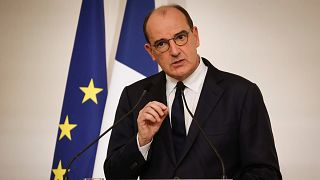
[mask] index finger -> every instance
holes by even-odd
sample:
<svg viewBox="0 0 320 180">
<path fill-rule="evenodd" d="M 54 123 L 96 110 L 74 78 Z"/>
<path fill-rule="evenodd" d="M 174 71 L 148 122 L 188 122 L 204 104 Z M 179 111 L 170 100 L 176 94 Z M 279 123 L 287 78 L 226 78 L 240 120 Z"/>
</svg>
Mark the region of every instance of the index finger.
<svg viewBox="0 0 320 180">
<path fill-rule="evenodd" d="M 148 103 L 148 106 L 155 110 L 160 116 L 162 116 L 166 113 L 163 112 L 167 110 L 167 106 L 160 102 L 155 101 L 151 101 L 153 102 Z"/>
<path fill-rule="evenodd" d="M 151 103 L 154 103 L 160 107 L 161 107 L 162 110 L 166 110 L 167 108 L 168 107 L 164 104 L 160 102 L 156 101 L 152 101 Z"/>
</svg>

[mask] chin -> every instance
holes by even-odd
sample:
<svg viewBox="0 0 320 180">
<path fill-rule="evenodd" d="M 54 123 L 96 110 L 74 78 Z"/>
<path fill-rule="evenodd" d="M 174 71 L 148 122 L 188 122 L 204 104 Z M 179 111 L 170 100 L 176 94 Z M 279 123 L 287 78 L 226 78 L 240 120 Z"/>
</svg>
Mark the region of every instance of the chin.
<svg viewBox="0 0 320 180">
<path fill-rule="evenodd" d="M 174 75 L 176 76 L 171 76 L 174 78 L 180 81 L 184 81 L 182 80 L 186 79 L 187 76 L 185 75 Z"/>
</svg>

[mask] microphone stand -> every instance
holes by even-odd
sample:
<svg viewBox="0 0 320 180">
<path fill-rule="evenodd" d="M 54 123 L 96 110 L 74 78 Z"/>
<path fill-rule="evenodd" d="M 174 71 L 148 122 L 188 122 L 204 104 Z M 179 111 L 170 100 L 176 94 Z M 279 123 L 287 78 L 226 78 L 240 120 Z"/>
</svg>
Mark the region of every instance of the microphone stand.
<svg viewBox="0 0 320 180">
<path fill-rule="evenodd" d="M 83 149 L 72 158 L 67 167 L 66 172 L 63 177 L 64 180 L 68 180 L 68 174 L 70 170 L 70 168 L 74 161 L 77 159 L 86 151 L 93 145 L 99 141 L 99 139 L 100 139 L 111 130 L 123 121 L 127 116 L 133 112 L 140 103 L 143 98 L 147 92 L 148 92 L 149 88 L 145 89 L 144 89 L 138 101 L 132 109 L 124 115 L 116 122 L 109 128 L 105 131 L 99 136 L 95 139 Z"/>
<path fill-rule="evenodd" d="M 201 127 L 199 123 L 194 117 L 194 116 L 190 110 L 187 104 L 184 93 L 184 90 L 182 90 L 182 95 L 184 103 L 186 106 L 188 112 L 192 118 L 196 125 L 199 129 L 201 133 L 205 139 L 206 143 L 207 142 L 211 149 L 212 150 L 214 151 L 217 157 L 220 162 L 222 170 L 222 177 L 220 178 L 224 179 L 227 179 L 227 176 L 225 174 L 225 168 L 223 160 L 221 156 L 218 151 L 214 145 L 210 140 Z"/>
</svg>

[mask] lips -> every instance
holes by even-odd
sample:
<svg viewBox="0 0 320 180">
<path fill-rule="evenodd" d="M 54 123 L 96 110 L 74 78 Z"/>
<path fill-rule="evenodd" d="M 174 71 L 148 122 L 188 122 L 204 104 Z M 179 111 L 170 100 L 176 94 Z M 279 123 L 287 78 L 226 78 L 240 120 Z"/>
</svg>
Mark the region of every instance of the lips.
<svg viewBox="0 0 320 180">
<path fill-rule="evenodd" d="M 180 59 L 182 60 L 177 60 L 172 63 L 173 64 L 178 64 L 184 61 L 184 59 Z"/>
<path fill-rule="evenodd" d="M 183 66 L 184 64 L 185 59 L 180 59 L 182 60 L 177 60 L 172 63 L 172 67 L 174 68 L 178 68 Z"/>
</svg>

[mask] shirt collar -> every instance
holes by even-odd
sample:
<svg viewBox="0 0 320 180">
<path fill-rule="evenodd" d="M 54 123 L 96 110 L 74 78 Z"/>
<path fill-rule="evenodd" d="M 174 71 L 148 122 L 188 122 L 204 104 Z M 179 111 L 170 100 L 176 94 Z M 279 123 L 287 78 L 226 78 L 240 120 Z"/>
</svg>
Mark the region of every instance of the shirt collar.
<svg viewBox="0 0 320 180">
<path fill-rule="evenodd" d="M 202 86 L 207 70 L 207 68 L 201 59 L 200 58 L 200 62 L 198 66 L 194 72 L 188 77 L 183 81 L 184 85 L 188 88 L 195 92 L 200 93 L 201 89 L 201 84 Z M 175 87 L 177 83 L 179 81 L 171 77 L 166 74 L 166 80 L 167 78 L 166 87 L 166 91 L 168 95 L 172 93 L 172 92 L 175 88 Z"/>
</svg>

